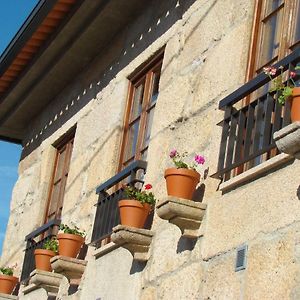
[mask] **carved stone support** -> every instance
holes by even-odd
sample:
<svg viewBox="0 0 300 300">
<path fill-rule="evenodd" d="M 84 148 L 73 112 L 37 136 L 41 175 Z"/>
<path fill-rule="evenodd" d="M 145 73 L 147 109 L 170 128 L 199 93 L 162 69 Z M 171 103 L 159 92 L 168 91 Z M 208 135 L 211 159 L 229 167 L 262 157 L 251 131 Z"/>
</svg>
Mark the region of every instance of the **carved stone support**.
<svg viewBox="0 0 300 300">
<path fill-rule="evenodd" d="M 199 235 L 199 229 L 206 210 L 206 204 L 185 199 L 173 197 L 168 196 L 167 198 L 159 202 L 156 208 L 156 212 L 160 218 L 167 220 L 171 223 L 179 227 L 181 231 L 183 236 L 189 238 L 197 238 Z"/>
<path fill-rule="evenodd" d="M 293 156 L 298 159 L 300 159 L 300 122 L 295 122 L 291 124 L 274 133 L 273 137 L 278 148 L 281 152 L 292 155 Z"/>
<path fill-rule="evenodd" d="M 152 231 L 146 229 L 142 229 L 136 228 L 120 225 L 113 228 L 113 232 L 111 236 L 111 240 L 116 244 L 128 250 L 132 255 L 134 260 L 143 261 L 147 261 L 149 258 L 149 250 L 153 235 L 154 235 Z"/>
<path fill-rule="evenodd" d="M 0 293 L 0 300 L 17 300 L 18 298 L 17 296 L 6 294 Z"/>
<path fill-rule="evenodd" d="M 48 296 L 50 296 L 54 297 L 57 295 L 61 281 L 63 280 L 63 276 L 62 275 L 51 272 L 44 271 L 35 269 L 30 275 L 29 285 L 24 288 L 23 290 L 23 294 L 26 295 L 36 290 L 41 288 L 45 290 Z"/>
<path fill-rule="evenodd" d="M 87 264 L 87 261 L 74 258 L 71 258 L 63 256 L 56 256 L 51 259 L 51 266 L 54 272 L 55 272 L 64 276 L 70 281 L 70 280 L 79 279 L 81 278 Z"/>
</svg>

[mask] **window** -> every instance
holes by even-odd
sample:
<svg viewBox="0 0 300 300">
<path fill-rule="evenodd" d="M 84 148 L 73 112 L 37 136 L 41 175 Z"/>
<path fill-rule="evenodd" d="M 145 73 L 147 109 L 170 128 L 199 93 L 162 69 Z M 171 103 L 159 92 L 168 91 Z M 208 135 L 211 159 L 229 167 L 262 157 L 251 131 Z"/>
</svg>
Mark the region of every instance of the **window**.
<svg viewBox="0 0 300 300">
<path fill-rule="evenodd" d="M 280 60 L 300 45 L 300 0 L 256 0 L 256 19 L 254 23 L 252 49 L 250 58 L 249 73 L 249 79 L 261 72 L 264 66 L 271 65 Z"/>
<path fill-rule="evenodd" d="M 283 106 L 277 102 L 278 94 L 270 90 L 271 84 L 265 82 L 262 76 L 255 77 L 263 71 L 263 67 L 277 63 L 286 69 L 292 69 L 297 61 L 293 55 L 286 57 L 300 45 L 300 0 L 256 0 L 256 9 L 253 26 L 252 42 L 250 50 L 247 80 L 257 78 L 251 83 L 246 85 L 240 90 L 234 92 L 223 99 L 218 106 L 225 111 L 224 118 L 220 124 L 222 128 L 222 133 L 218 166 L 218 171 L 213 176 L 221 178 L 224 182 L 238 175 L 271 159 L 279 153 L 273 138 L 274 133 L 290 123 L 290 109 L 288 103 Z M 270 169 L 274 160 L 264 165 Z M 246 175 L 241 180 L 246 180 Z M 283 76 L 289 72 L 287 70 Z"/>
<path fill-rule="evenodd" d="M 55 161 L 54 168 L 51 181 L 47 207 L 45 217 L 45 223 L 51 220 L 56 219 L 60 219 L 63 206 L 63 201 L 65 189 L 69 171 L 70 160 L 72 152 L 75 132 L 73 130 L 72 133 L 66 135 L 56 146 L 56 156 Z"/>
<path fill-rule="evenodd" d="M 159 90 L 159 83 L 161 72 L 163 54 L 162 52 L 144 66 L 140 71 L 130 78 L 130 82 L 124 127 L 124 131 L 121 152 L 119 170 L 122 170 L 135 160 L 146 160 L 154 114 L 157 99 Z"/>
</svg>

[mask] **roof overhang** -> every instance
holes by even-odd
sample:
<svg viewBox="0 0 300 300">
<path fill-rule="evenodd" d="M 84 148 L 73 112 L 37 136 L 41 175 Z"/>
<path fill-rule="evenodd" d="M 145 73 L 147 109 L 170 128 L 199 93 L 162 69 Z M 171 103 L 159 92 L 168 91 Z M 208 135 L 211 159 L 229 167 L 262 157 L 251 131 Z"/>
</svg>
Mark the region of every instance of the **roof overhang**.
<svg viewBox="0 0 300 300">
<path fill-rule="evenodd" d="M 91 1 L 67 0 L 45 0 L 40 2 L 32 14 L 27 20 L 0 59 L 0 77 L 13 63 L 15 58 L 21 53 L 24 46 L 38 30 L 49 14 L 53 13 L 53 9 L 58 2 L 74 3 L 72 16 L 65 15 L 65 21 L 58 24 L 51 36 L 46 39 L 46 43 L 41 46 L 31 59 L 27 61 L 21 73 L 12 80 L 9 86 L 0 97 L 0 139 L 14 142 L 21 143 L 25 136 L 25 130 L 30 122 L 34 118 L 85 68 L 110 42 L 114 36 L 123 29 L 126 24 L 139 14 L 145 5 L 144 1 L 136 0 L 125 1 L 121 0 L 95 0 Z"/>
</svg>

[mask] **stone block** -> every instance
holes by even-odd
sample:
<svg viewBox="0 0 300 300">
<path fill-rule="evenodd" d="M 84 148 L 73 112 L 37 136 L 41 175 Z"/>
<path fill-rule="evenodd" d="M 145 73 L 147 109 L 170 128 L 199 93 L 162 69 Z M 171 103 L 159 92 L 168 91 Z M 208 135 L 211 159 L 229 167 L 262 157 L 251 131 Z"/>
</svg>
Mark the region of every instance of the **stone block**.
<svg viewBox="0 0 300 300">
<path fill-rule="evenodd" d="M 245 299 L 257 300 L 262 299 L 268 300 L 277 299 L 291 299 L 291 295 L 293 288 L 299 286 L 297 279 L 299 267 L 299 262 L 296 263 L 295 258 L 295 231 L 291 229 L 287 230 L 283 230 L 276 233 L 261 236 L 259 239 L 249 245 L 249 250 L 247 260 L 247 277 L 244 294 Z"/>
<path fill-rule="evenodd" d="M 46 291 L 42 288 L 38 287 L 34 284 L 30 284 L 23 289 L 21 294 L 19 297 L 20 300 L 48 300 L 48 295 Z"/>
<path fill-rule="evenodd" d="M 251 298 L 243 298 L 243 283 L 247 274 L 247 270 L 245 271 L 235 272 L 235 268 L 236 251 L 229 251 L 231 252 L 224 253 L 209 260 L 205 268 L 205 277 L 203 280 L 203 297 L 200 299 L 215 299 L 213 300 L 222 299 L 253 299 Z"/>
<path fill-rule="evenodd" d="M 300 123 L 299 121 L 289 125 L 274 133 L 274 139 L 277 146 L 280 151 L 287 154 L 293 155 L 295 158 L 300 159 Z"/>
<path fill-rule="evenodd" d="M 199 235 L 199 230 L 206 208 L 206 204 L 201 203 L 190 200 L 173 197 L 168 197 L 163 200 L 159 202 L 156 208 L 156 212 L 160 218 L 167 220 L 171 223 L 179 227 L 181 231 L 183 236 L 189 238 L 197 238 Z"/>
<path fill-rule="evenodd" d="M 120 245 L 122 247 L 127 249 L 133 256 L 133 260 L 143 261 L 147 261 L 149 257 L 149 249 L 152 239 L 153 235 L 154 235 L 152 231 L 146 229 L 142 229 L 136 228 L 120 225 L 113 228 L 113 232 L 111 236 L 112 241 L 116 244 Z"/>
<path fill-rule="evenodd" d="M 58 256 L 60 255 L 53 257 L 50 262 L 51 262 L 51 266 L 53 270 L 57 273 L 64 275 L 69 281 L 73 279 L 79 279 L 81 278 L 87 264 L 87 261 L 74 258 L 64 257 L 66 256 Z"/>
<path fill-rule="evenodd" d="M 205 299 L 201 297 L 204 277 L 204 268 L 198 261 L 182 268 L 178 271 L 170 274 L 159 279 L 158 283 L 157 292 L 158 296 L 157 299 L 170 300 L 176 299 L 185 300 L 192 300 Z"/>
<path fill-rule="evenodd" d="M 29 289 L 29 291 L 40 288 L 42 288 L 46 291 L 48 295 L 55 296 L 57 293 L 59 289 L 60 284 L 63 278 L 63 276 L 59 274 L 56 273 L 39 270 L 35 269 L 30 275 L 30 284 L 32 287 L 32 289 Z"/>
</svg>

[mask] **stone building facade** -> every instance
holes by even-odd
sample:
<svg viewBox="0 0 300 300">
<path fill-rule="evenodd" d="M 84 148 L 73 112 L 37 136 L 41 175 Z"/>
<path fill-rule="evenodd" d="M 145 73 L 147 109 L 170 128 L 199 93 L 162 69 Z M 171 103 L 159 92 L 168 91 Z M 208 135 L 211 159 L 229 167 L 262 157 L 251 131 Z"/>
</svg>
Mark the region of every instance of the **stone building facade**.
<svg viewBox="0 0 300 300">
<path fill-rule="evenodd" d="M 10 215 L 0 265 L 18 264 L 16 273 L 21 276 L 26 246 L 25 237 L 45 224 L 45 213 L 49 207 L 49 190 L 53 189 L 53 170 L 60 143 L 71 130 L 74 137 L 63 197 L 62 211 L 58 214 L 64 224 L 75 224 L 86 231 L 87 262 L 76 293 L 70 291 L 68 281 L 62 278 L 56 299 L 148 300 L 159 299 L 300 299 L 300 241 L 299 162 L 292 154 L 274 152 L 270 157 L 248 160 L 249 168 L 220 174 L 219 155 L 231 142 L 221 144 L 225 126 L 224 110 L 219 109 L 220 101 L 235 93 L 242 94 L 233 111 L 237 111 L 255 89 L 246 94 L 239 90 L 250 78 L 257 78 L 261 53 L 253 44 L 269 27 L 258 29 L 258 12 L 264 9 L 287 14 L 287 10 L 299 18 L 299 1 L 276 1 L 228 0 L 138 1 L 85 1 L 75 3 L 71 15 L 67 15 L 28 65 L 24 72 L 16 78 L 2 95 L 0 107 L 7 118 L 2 117 L 0 132 L 3 139 L 22 142 L 23 150 L 19 166 L 19 177 L 13 190 Z M 144 180 L 152 184 L 155 195 L 161 202 L 167 197 L 163 170 L 170 166 L 169 151 L 174 148 L 182 152 L 203 154 L 206 159 L 195 200 L 202 202 L 205 212 L 196 238 L 190 239 L 183 236 L 179 227 L 159 217 L 155 210 L 151 230 L 153 234 L 146 263 L 136 262 L 128 250 L 109 243 L 99 248 L 91 244 L 98 198 L 96 188 L 120 172 L 120 160 L 130 81 L 158 56 L 163 57 L 147 155 L 147 168 Z M 26 293 L 26 285 L 20 285 L 18 299 L 48 299 L 46 291 L 43 287 Z M 244 248 L 246 260 L 240 270 L 236 269 L 237 253 Z M 280 56 L 277 52 L 271 64 L 297 51 L 297 44 Z M 219 178 L 210 176 L 218 172 Z"/>
</svg>

